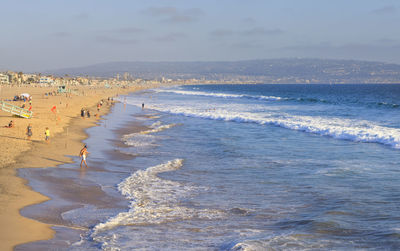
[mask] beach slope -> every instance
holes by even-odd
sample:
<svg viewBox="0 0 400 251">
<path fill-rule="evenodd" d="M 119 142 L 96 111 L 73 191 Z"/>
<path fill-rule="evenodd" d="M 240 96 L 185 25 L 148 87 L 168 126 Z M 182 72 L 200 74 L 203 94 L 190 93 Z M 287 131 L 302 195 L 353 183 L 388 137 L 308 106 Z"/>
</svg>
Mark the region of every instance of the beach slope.
<svg viewBox="0 0 400 251">
<path fill-rule="evenodd" d="M 116 95 L 136 91 L 145 87 L 135 86 L 127 88 L 110 89 L 87 87 L 80 87 L 74 95 L 65 94 L 57 94 L 53 88 L 29 87 L 2 87 L 0 96 L 3 101 L 21 93 L 29 93 L 32 97 L 32 104 L 21 101 L 7 101 L 15 105 L 28 107 L 31 105 L 35 116 L 31 119 L 20 118 L 0 110 L 0 239 L 0 250 L 12 250 L 16 245 L 34 241 L 50 239 L 55 235 L 50 225 L 20 216 L 20 210 L 27 206 L 48 200 L 48 198 L 32 190 L 26 180 L 18 177 L 18 168 L 47 167 L 52 167 L 73 161 L 67 155 L 77 156 L 82 145 L 81 141 L 86 138 L 85 129 L 96 125 L 96 121 L 104 114 L 108 112 L 113 103 L 107 99 Z M 81 118 L 80 112 L 82 108 L 90 111 L 91 117 Z M 25 133 L 29 123 L 32 127 L 33 134 L 30 141 Z M 46 143 L 44 133 L 47 126 L 51 133 L 50 141 Z M 4 127 L 11 119 L 15 123 L 13 128 Z M 97 106 L 102 100 L 103 104 L 98 112 Z"/>
</svg>

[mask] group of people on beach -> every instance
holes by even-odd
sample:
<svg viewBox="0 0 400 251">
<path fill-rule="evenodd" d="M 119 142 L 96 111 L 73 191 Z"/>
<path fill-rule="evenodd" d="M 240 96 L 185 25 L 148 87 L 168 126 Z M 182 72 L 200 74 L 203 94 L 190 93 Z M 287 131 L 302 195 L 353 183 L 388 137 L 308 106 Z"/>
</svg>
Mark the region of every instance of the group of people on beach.
<svg viewBox="0 0 400 251">
<path fill-rule="evenodd" d="M 86 161 L 87 156 L 89 153 L 87 149 L 87 145 L 84 145 L 79 154 L 79 155 L 81 158 L 81 162 L 80 166 L 82 169 L 82 164 L 83 164 L 88 168 Z M 29 123 L 26 129 L 26 131 L 27 139 L 30 140 L 33 134 L 32 125 Z M 50 141 L 50 129 L 47 127 L 46 126 L 45 133 L 45 140 L 48 144 Z M 6 126 L 4 127 L 9 128 L 13 128 L 14 126 L 14 124 L 12 120 L 11 120 L 9 124 Z"/>
<path fill-rule="evenodd" d="M 30 141 L 33 134 L 32 125 L 29 123 L 26 129 L 26 133 L 28 141 L 29 139 Z M 50 137 L 50 131 L 48 127 L 46 127 L 45 130 L 45 140 L 48 144 L 49 143 Z M 15 124 L 14 124 L 13 120 L 11 120 L 8 125 L 4 126 L 6 128 L 14 128 Z"/>
<path fill-rule="evenodd" d="M 32 109 L 32 101 L 33 100 L 29 99 L 29 106 L 28 110 L 31 111 Z M 24 102 L 21 106 L 21 108 L 26 109 L 25 99 Z"/>
<path fill-rule="evenodd" d="M 79 156 L 81 159 L 80 167 L 83 168 L 83 164 L 87 169 L 88 167 L 86 160 L 89 153 L 87 149 L 86 143 L 79 153 Z M 33 128 L 30 122 L 26 128 L 26 135 L 28 140 L 30 140 L 33 135 Z M 84 117 L 90 118 L 91 116 L 90 111 L 87 109 L 82 108 L 80 113 L 82 118 L 86 118 Z M 45 137 L 45 141 L 46 143 L 50 143 L 50 130 L 47 126 L 44 131 Z M 15 127 L 13 120 L 11 120 L 8 125 L 4 126 L 6 128 L 11 128 Z M 100 110 L 103 104 L 103 100 L 101 100 L 97 105 L 97 111 L 101 111 Z M 111 105 L 113 102 L 113 98 L 108 98 L 107 102 L 108 104 L 111 100 Z M 31 110 L 32 104 L 30 99 L 28 100 L 23 100 L 25 101 L 29 101 L 30 108 Z M 53 93 L 49 92 L 51 93 L 46 93 L 46 95 L 53 95 Z M 23 108 L 25 108 L 25 104 L 23 104 Z M 144 104 L 142 104 L 142 108 L 144 108 Z"/>
<path fill-rule="evenodd" d="M 88 109 L 86 110 L 83 108 L 82 108 L 80 113 L 82 118 L 85 118 L 86 115 L 88 119 L 89 118 L 91 117 L 90 111 Z"/>
<path fill-rule="evenodd" d="M 84 145 L 79 154 L 80 158 L 81 156 L 81 161 L 80 165 L 81 169 L 83 164 L 88 168 L 86 161 L 87 156 L 89 153 L 87 149 L 87 145 Z M 30 141 L 33 134 L 33 132 L 32 125 L 29 123 L 26 129 L 26 133 L 28 141 L 29 139 Z M 47 126 L 45 130 L 45 140 L 48 144 L 50 141 L 50 130 Z M 9 128 L 13 128 L 14 126 L 14 124 L 12 120 L 11 120 L 9 124 L 6 126 L 4 127 Z"/>
</svg>

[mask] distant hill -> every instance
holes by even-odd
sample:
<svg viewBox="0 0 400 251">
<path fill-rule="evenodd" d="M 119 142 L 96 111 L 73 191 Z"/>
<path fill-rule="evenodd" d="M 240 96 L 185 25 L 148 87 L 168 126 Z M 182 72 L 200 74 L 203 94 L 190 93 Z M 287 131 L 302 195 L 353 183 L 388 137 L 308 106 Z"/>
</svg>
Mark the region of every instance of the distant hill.
<svg viewBox="0 0 400 251">
<path fill-rule="evenodd" d="M 250 60 L 244 61 L 222 62 L 114 62 L 91 65 L 86 67 L 70 68 L 48 71 L 46 73 L 62 76 L 66 74 L 73 76 L 81 76 L 114 77 L 118 74 L 122 75 L 127 72 L 135 78 L 150 79 L 157 79 L 163 77 L 173 79 L 190 79 L 194 78 L 208 80 L 258 81 L 265 83 L 400 83 L 400 65 L 376 62 L 349 60 L 307 59 L 267 59 L 265 60 Z"/>
</svg>

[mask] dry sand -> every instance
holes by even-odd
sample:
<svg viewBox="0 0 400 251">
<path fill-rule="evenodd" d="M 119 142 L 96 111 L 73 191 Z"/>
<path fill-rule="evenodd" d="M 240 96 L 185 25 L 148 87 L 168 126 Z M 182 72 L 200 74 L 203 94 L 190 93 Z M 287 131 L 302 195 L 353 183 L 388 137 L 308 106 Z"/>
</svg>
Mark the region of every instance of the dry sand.
<svg viewBox="0 0 400 251">
<path fill-rule="evenodd" d="M 112 89 L 80 87 L 76 95 L 69 95 L 63 94 L 52 96 L 45 96 L 44 93 L 56 90 L 51 88 L 29 87 L 2 87 L 0 93 L 2 100 L 9 99 L 21 93 L 28 93 L 32 95 L 32 110 L 35 116 L 31 119 L 27 119 L 15 117 L 8 113 L 0 111 L 0 226 L 0 250 L 12 250 L 16 245 L 39 240 L 51 239 L 55 234 L 50 225 L 20 216 L 19 211 L 24 207 L 50 199 L 30 189 L 25 180 L 17 176 L 17 168 L 50 167 L 72 161 L 66 155 L 77 155 L 82 147 L 81 141 L 87 137 L 84 130 L 90 126 L 94 126 L 97 119 L 108 111 L 111 105 L 107 102 L 107 98 L 122 94 L 156 86 L 137 86 L 124 89 Z M 91 118 L 80 119 L 80 112 L 81 108 L 89 109 L 91 113 Z M 26 137 L 26 128 L 29 123 L 33 126 L 33 135 L 30 141 Z M 45 127 L 49 127 L 51 134 L 50 143 L 46 143 L 44 139 Z M 105 100 L 100 112 L 97 112 L 96 106 L 101 99 Z M 15 124 L 15 128 L 4 128 L 12 119 Z M 23 101 L 9 102 L 20 106 Z M 51 111 L 52 106 L 56 106 L 56 114 Z M 25 103 L 28 108 L 29 103 Z"/>
</svg>

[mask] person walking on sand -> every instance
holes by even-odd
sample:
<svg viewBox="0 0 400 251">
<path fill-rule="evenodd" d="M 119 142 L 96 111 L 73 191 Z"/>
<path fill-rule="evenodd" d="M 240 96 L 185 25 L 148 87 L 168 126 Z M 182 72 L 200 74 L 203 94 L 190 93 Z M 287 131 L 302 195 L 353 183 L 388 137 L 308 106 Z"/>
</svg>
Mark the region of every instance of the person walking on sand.
<svg viewBox="0 0 400 251">
<path fill-rule="evenodd" d="M 86 158 L 89 153 L 87 150 L 87 145 L 83 145 L 85 146 L 81 149 L 80 154 L 81 159 L 80 168 L 82 168 L 82 163 L 84 163 L 87 169 L 88 167 L 88 166 L 86 162 Z"/>
<path fill-rule="evenodd" d="M 50 131 L 48 127 L 46 127 L 45 134 L 45 140 L 48 144 L 50 140 Z"/>
<path fill-rule="evenodd" d="M 32 127 L 30 123 L 27 127 L 27 132 L 26 132 L 28 140 L 31 140 L 31 137 L 33 133 L 32 132 Z"/>
<path fill-rule="evenodd" d="M 86 115 L 86 111 L 83 107 L 81 110 L 81 117 L 84 119 Z"/>
</svg>

